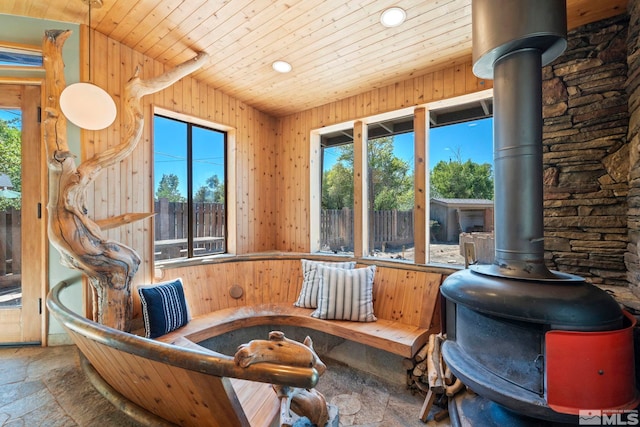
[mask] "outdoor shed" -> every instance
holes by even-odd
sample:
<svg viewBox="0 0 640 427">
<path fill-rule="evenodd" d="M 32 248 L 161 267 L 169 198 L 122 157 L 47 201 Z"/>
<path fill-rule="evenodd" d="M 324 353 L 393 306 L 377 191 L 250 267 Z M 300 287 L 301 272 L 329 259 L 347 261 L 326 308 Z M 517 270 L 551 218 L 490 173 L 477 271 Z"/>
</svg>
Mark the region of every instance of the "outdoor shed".
<svg viewBox="0 0 640 427">
<path fill-rule="evenodd" d="M 439 226 L 431 226 L 432 235 L 431 237 L 434 241 L 455 243 L 458 242 L 460 232 L 467 232 L 493 231 L 493 201 L 485 199 L 432 198 L 430 202 L 430 219 L 437 222 Z"/>
</svg>

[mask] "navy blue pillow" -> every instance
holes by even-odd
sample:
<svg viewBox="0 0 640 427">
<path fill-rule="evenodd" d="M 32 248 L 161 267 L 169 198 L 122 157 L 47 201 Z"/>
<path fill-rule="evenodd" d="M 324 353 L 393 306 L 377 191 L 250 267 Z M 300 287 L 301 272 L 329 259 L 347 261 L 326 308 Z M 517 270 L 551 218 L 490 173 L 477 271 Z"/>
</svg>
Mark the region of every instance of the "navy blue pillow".
<svg viewBox="0 0 640 427">
<path fill-rule="evenodd" d="M 138 287 L 138 291 L 141 300 L 145 330 L 145 336 L 148 338 L 155 338 L 163 335 L 183 326 L 188 323 L 188 312 L 181 279 L 176 280 L 155 285 Z"/>
</svg>

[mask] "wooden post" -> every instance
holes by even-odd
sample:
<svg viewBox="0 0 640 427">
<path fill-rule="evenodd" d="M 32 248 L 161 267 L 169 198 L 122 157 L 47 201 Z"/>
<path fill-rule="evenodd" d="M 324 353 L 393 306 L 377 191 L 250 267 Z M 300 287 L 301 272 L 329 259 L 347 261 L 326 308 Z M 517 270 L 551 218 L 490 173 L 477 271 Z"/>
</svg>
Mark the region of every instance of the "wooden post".
<svg viewBox="0 0 640 427">
<path fill-rule="evenodd" d="M 103 238 L 101 226 L 88 217 L 85 207 L 86 191 L 101 171 L 125 159 L 135 148 L 141 138 L 144 122 L 141 98 L 145 95 L 157 92 L 199 68 L 208 55 L 201 54 L 158 77 L 144 81 L 138 77 L 139 69 L 125 86 L 124 97 L 125 135 L 121 143 L 95 155 L 77 167 L 66 140 L 67 122 L 60 110 L 59 101 L 60 95 L 65 87 L 64 68 L 62 57 L 62 47 L 72 31 L 46 30 L 43 42 L 43 59 L 45 74 L 44 138 L 49 169 L 49 179 L 48 224 L 50 241 L 60 253 L 62 264 L 85 273 L 95 291 L 94 319 L 103 324 L 120 330 L 129 331 L 132 311 L 131 300 L 131 281 L 140 263 L 140 258 L 134 250 L 123 244 Z M 149 217 L 152 213 L 142 214 L 127 214 L 120 216 L 122 224 Z"/>
<path fill-rule="evenodd" d="M 427 250 L 427 246 L 429 241 L 429 226 L 427 220 L 429 206 L 428 193 L 428 157 L 427 144 L 428 112 L 424 107 L 415 108 L 414 115 L 414 140 L 415 160 L 414 171 L 415 169 L 414 182 L 415 205 L 414 212 L 414 232 L 415 264 L 424 264 L 429 262 L 429 255 Z"/>
</svg>

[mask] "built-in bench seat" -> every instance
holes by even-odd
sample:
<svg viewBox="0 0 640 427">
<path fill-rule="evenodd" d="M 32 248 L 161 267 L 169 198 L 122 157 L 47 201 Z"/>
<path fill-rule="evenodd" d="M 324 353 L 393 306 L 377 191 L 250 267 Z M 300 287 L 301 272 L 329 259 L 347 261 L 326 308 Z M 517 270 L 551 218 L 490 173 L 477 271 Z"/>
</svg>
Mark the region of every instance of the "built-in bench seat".
<svg viewBox="0 0 640 427">
<path fill-rule="evenodd" d="M 161 341 L 170 343 L 179 337 L 184 337 L 195 343 L 229 332 L 253 326 L 268 325 L 298 326 L 316 330 L 409 358 L 413 357 L 427 341 L 430 334 L 439 332 L 439 287 L 443 279 L 443 274 L 424 267 L 409 264 L 375 260 L 376 270 L 373 285 L 373 303 L 374 313 L 378 320 L 374 322 L 359 322 L 318 319 L 310 316 L 313 310 L 294 306 L 300 292 L 303 280 L 301 258 L 322 261 L 343 261 L 349 259 L 336 257 L 283 254 L 261 254 L 241 257 L 234 257 L 232 261 L 223 260 L 209 264 L 193 264 L 188 267 L 166 268 L 162 270 L 162 281 L 181 277 L 192 318 L 187 325 L 160 338 Z M 241 290 L 241 297 L 232 298 L 231 287 Z M 375 263 L 370 260 L 360 260 L 358 268 Z"/>
<path fill-rule="evenodd" d="M 381 319 L 374 322 L 359 322 L 332 320 L 324 320 L 311 317 L 312 309 L 296 307 L 289 303 L 263 304 L 222 309 L 193 318 L 187 325 L 156 339 L 164 342 L 173 344 L 181 338 L 185 338 L 194 343 L 201 342 L 228 332 L 250 327 L 263 325 L 304 327 L 343 338 L 393 353 L 410 359 L 428 340 L 429 335 L 434 332 L 430 329 L 389 320 Z"/>
</svg>

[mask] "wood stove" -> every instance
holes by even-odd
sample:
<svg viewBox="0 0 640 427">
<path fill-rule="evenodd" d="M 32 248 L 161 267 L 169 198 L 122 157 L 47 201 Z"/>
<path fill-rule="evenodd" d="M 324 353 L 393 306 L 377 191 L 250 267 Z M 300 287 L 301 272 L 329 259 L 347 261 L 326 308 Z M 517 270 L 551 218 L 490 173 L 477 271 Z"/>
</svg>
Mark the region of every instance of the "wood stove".
<svg viewBox="0 0 640 427">
<path fill-rule="evenodd" d="M 576 422 L 581 410 L 618 410 L 634 408 L 639 402 L 634 383 L 633 321 L 608 294 L 577 276 L 548 270 L 544 262 L 542 151 L 542 95 L 541 68 L 559 56 L 566 48 L 566 4 L 564 0 L 472 0 L 474 73 L 480 78 L 494 78 L 495 246 L 494 265 L 478 266 L 451 274 L 440 288 L 445 301 L 445 329 L 447 339 L 443 346 L 444 359 L 455 375 L 480 395 L 514 411 L 533 417 L 556 422 Z"/>
</svg>

